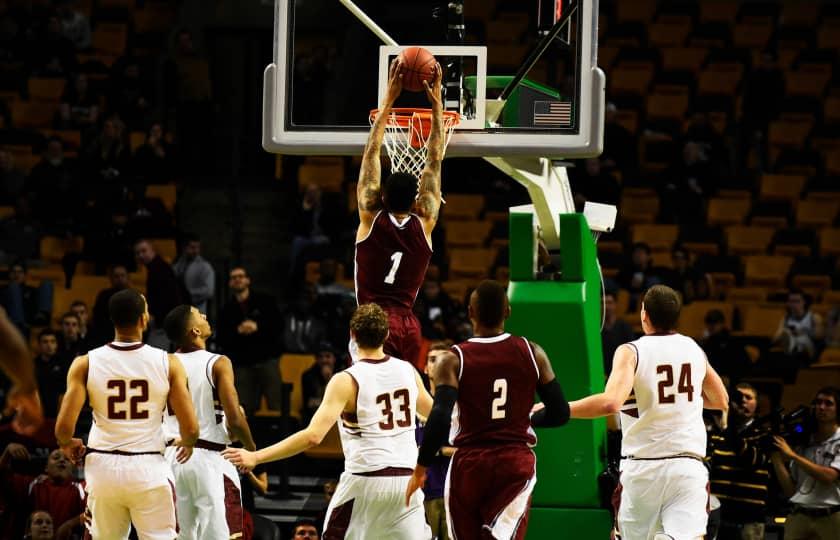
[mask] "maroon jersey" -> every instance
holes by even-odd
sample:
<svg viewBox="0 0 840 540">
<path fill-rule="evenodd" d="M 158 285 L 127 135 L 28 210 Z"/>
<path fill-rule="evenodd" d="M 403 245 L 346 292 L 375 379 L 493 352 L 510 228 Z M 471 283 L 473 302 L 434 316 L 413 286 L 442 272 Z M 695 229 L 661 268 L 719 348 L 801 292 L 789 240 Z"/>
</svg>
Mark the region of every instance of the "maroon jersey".
<svg viewBox="0 0 840 540">
<path fill-rule="evenodd" d="M 536 442 L 536 436 L 530 425 L 530 413 L 534 400 L 539 374 L 532 348 L 525 338 L 506 333 L 490 338 L 474 338 L 453 347 L 454 352 L 460 357 L 461 365 L 456 413 L 453 417 L 451 434 L 455 447 L 481 447 L 501 444 L 522 443 L 533 446 Z"/>
<path fill-rule="evenodd" d="M 355 272 L 356 295 L 359 304 L 376 303 L 385 309 L 392 308 L 403 308 L 411 310 L 423 280 L 432 254 L 432 250 L 426 238 L 420 218 L 412 213 L 402 223 L 386 211 L 380 211 L 375 217 L 369 234 L 356 244 Z"/>
</svg>

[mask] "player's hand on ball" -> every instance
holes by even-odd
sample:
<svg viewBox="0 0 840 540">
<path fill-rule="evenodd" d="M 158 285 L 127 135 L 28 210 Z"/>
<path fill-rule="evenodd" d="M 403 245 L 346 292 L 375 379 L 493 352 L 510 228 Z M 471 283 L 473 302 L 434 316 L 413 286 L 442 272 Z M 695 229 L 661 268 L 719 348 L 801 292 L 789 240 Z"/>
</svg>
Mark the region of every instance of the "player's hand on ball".
<svg viewBox="0 0 840 540">
<path fill-rule="evenodd" d="M 410 506 L 410 501 L 414 492 L 424 486 L 426 479 L 426 467 L 417 464 L 410 478 L 406 491 L 406 495 L 405 499 L 406 507 Z"/>
<path fill-rule="evenodd" d="M 248 472 L 254 469 L 256 465 L 256 457 L 255 453 L 243 449 L 233 448 L 228 448 L 222 452 L 223 457 L 232 463 L 242 472 Z"/>
<path fill-rule="evenodd" d="M 393 60 L 390 66 L 388 84 L 386 95 L 386 104 L 389 106 L 393 104 L 396 99 L 402 92 L 403 66 L 398 57 Z"/>
<path fill-rule="evenodd" d="M 86 449 L 86 448 L 83 442 L 80 438 L 72 438 L 70 441 L 60 446 L 60 448 L 64 454 L 74 465 L 79 466 L 82 464 Z"/>
<path fill-rule="evenodd" d="M 434 76 L 430 85 L 429 81 L 423 79 L 422 83 L 426 92 L 427 97 L 433 106 L 442 106 L 442 96 L 441 92 L 442 76 L 442 68 L 439 63 L 435 63 Z"/>
<path fill-rule="evenodd" d="M 181 464 L 186 463 L 191 457 L 193 453 L 193 447 L 183 445 L 180 439 L 176 439 L 173 444 L 177 447 L 176 456 L 176 461 Z"/>
</svg>

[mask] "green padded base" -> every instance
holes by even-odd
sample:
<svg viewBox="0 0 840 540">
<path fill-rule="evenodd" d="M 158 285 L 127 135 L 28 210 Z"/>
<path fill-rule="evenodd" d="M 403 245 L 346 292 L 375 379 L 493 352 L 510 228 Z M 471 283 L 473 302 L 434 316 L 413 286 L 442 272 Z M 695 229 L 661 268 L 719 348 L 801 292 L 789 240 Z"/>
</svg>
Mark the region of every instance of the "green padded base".
<svg viewBox="0 0 840 540">
<path fill-rule="evenodd" d="M 544 508 L 531 508 L 526 539 L 531 540 L 558 540 L 562 539 L 589 540 L 609 540 L 612 526 L 612 520 L 610 512 L 604 509 L 580 508 Z"/>
</svg>

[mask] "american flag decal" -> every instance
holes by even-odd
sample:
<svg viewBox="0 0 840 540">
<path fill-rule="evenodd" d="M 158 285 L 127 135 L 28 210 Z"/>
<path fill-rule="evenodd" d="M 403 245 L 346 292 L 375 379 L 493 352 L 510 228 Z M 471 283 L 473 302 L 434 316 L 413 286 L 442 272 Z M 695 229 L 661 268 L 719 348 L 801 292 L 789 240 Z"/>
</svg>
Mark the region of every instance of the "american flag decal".
<svg viewBox="0 0 840 540">
<path fill-rule="evenodd" d="M 571 102 L 549 101 L 534 101 L 534 113 L 533 120 L 534 126 L 557 127 L 567 127 L 571 126 Z"/>
</svg>

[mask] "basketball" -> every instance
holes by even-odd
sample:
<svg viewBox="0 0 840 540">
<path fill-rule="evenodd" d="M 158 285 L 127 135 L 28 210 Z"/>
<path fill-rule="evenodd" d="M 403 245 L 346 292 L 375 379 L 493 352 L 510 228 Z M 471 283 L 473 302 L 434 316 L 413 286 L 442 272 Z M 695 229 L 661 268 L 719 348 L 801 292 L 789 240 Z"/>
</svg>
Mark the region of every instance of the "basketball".
<svg viewBox="0 0 840 540">
<path fill-rule="evenodd" d="M 424 90 L 423 80 L 431 81 L 434 77 L 436 60 L 432 53 L 421 47 L 410 47 L 403 50 L 400 55 L 400 59 L 403 65 L 403 88 L 410 91 L 419 92 Z"/>
</svg>

